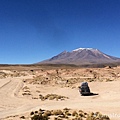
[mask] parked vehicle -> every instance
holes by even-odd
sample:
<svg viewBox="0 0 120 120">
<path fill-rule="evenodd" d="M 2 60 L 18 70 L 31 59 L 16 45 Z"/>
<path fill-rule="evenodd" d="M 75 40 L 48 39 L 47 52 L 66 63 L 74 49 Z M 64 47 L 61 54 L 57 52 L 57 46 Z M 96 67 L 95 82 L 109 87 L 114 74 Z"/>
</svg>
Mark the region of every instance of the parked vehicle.
<svg viewBox="0 0 120 120">
<path fill-rule="evenodd" d="M 87 82 L 83 82 L 79 88 L 79 91 L 81 95 L 90 95 L 91 94 L 90 89 Z"/>
</svg>

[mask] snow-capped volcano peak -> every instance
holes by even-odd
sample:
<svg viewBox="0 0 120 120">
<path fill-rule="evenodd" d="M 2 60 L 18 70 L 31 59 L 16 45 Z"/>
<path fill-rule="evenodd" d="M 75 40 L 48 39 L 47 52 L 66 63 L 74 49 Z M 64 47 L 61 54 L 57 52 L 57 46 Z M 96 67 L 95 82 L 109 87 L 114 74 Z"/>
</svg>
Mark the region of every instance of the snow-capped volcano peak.
<svg viewBox="0 0 120 120">
<path fill-rule="evenodd" d="M 87 50 L 96 50 L 98 49 L 90 48 L 79 48 L 72 51 L 76 51 Z"/>
</svg>

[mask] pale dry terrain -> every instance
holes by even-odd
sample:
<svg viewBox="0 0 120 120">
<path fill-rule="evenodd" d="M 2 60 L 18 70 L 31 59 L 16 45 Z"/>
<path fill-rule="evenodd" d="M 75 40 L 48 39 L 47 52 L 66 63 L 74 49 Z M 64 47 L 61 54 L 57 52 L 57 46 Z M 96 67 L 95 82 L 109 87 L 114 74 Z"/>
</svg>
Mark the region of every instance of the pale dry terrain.
<svg viewBox="0 0 120 120">
<path fill-rule="evenodd" d="M 28 69 L 15 71 L 13 70 L 0 70 L 0 120 L 18 120 L 22 119 L 21 116 L 25 116 L 25 119 L 29 119 L 30 120 L 30 112 L 33 111 L 41 109 L 50 110 L 54 110 L 59 109 L 63 110 L 65 108 L 69 108 L 73 110 L 82 110 L 88 113 L 91 112 L 99 112 L 101 113 L 109 116 L 111 120 L 119 120 L 120 118 L 120 67 L 116 67 L 112 68 L 107 67 L 105 68 L 66 68 L 42 69 L 26 70 Z M 81 96 L 79 92 L 78 87 L 82 81 L 88 81 L 91 92 L 96 93 L 98 93 L 98 95 L 90 96 Z"/>
</svg>

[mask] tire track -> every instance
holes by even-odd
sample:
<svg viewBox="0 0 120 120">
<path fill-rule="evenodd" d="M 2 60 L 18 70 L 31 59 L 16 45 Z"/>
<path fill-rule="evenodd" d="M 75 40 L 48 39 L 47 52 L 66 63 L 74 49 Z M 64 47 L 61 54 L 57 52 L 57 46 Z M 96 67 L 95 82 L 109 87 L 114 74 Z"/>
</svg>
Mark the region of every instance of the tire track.
<svg viewBox="0 0 120 120">
<path fill-rule="evenodd" d="M 0 89 L 4 87 L 12 81 L 10 80 L 8 80 L 8 81 L 4 83 L 0 83 L 0 84 L 4 84 L 0 86 Z M 3 78 L 2 81 L 4 80 Z M 1 81 L 0 80 L 0 82 L 1 82 Z"/>
</svg>

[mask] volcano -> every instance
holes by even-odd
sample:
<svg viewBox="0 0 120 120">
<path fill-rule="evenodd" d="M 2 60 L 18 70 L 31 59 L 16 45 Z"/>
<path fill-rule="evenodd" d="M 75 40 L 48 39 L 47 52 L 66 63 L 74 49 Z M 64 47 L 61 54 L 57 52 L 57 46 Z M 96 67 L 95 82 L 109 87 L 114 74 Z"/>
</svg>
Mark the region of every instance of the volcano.
<svg viewBox="0 0 120 120">
<path fill-rule="evenodd" d="M 97 49 L 91 48 L 79 48 L 77 49 L 76 49 L 70 52 L 66 51 L 64 51 L 57 55 L 52 57 L 52 58 L 45 60 L 41 62 L 38 63 L 43 64 L 69 64 L 80 65 L 95 64 L 99 64 L 112 63 L 116 63 L 120 62 L 120 58 L 114 57 L 106 54 L 102 52 Z"/>
</svg>

